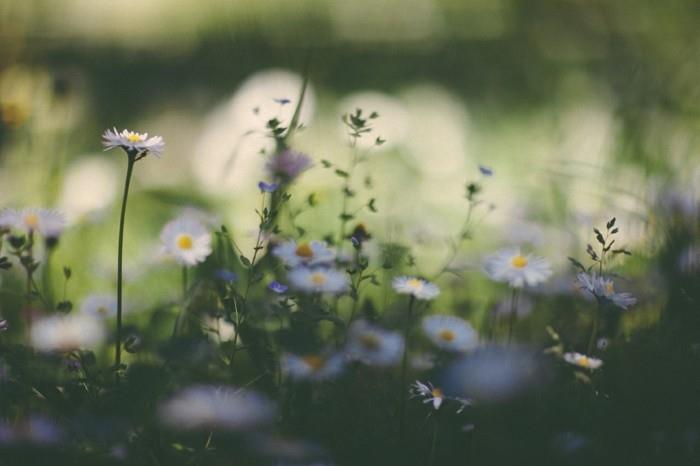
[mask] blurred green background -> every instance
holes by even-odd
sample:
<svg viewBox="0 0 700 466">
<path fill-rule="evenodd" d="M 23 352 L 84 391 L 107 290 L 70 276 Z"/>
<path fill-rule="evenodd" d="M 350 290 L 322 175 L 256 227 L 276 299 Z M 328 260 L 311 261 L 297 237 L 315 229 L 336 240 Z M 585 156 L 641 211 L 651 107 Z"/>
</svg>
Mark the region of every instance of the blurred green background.
<svg viewBox="0 0 700 466">
<path fill-rule="evenodd" d="M 652 248 L 654 218 L 648 211 L 668 185 L 690 193 L 698 183 L 698 137 L 700 101 L 700 9 L 695 1 L 610 0 L 532 1 L 497 0 L 195 1 L 0 0 L 0 207 L 51 206 L 66 212 L 71 224 L 53 266 L 74 265 L 71 293 L 76 299 L 90 292 L 109 291 L 113 288 L 118 199 L 126 163 L 118 152 L 101 153 L 100 133 L 113 125 L 164 136 L 167 147 L 163 160 L 149 158 L 138 166 L 128 213 L 126 266 L 132 295 L 153 303 L 177 296 L 177 270 L 160 262 L 158 236 L 161 226 L 184 206 L 200 207 L 231 227 L 244 249 L 252 247 L 259 196 L 255 186 L 264 176 L 262 150 L 269 142 L 259 135 L 269 117 L 289 118 L 306 68 L 311 88 L 304 106 L 304 130 L 293 144 L 317 162 L 294 189 L 292 205 L 300 209 L 308 195 L 315 192 L 319 205 L 296 219 L 314 238 L 336 230 L 340 195 L 339 181 L 320 166 L 323 158 L 345 167 L 350 153 L 339 117 L 357 106 L 381 114 L 374 131 L 388 142 L 371 153 L 355 179 L 356 188 L 370 175 L 373 187 L 356 199 L 357 206 L 375 196 L 379 214 L 364 211 L 359 215 L 378 239 L 408 241 L 418 259 L 419 272 L 429 275 L 445 260 L 447 238 L 455 235 L 465 216 L 464 183 L 479 178 L 478 165 L 491 167 L 496 175 L 484 181 L 483 199 L 495 208 L 485 216 L 458 267 L 476 267 L 479 256 L 503 244 L 528 243 L 563 269 L 568 255 L 580 256 L 592 226 L 617 215 L 627 245 L 643 255 Z M 272 99 L 292 99 L 291 105 L 281 106 Z"/>
</svg>

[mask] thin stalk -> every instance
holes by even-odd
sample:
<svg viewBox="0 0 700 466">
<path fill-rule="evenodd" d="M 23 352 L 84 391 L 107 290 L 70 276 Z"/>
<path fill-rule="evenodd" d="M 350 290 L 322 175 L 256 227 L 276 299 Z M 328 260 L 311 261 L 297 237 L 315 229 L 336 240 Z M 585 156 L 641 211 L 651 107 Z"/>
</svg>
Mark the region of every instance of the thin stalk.
<svg viewBox="0 0 700 466">
<path fill-rule="evenodd" d="M 431 446 L 428 463 L 428 466 L 433 466 L 434 462 L 437 442 L 438 438 L 439 428 L 437 413 L 434 421 L 434 425 L 432 437 Z"/>
<path fill-rule="evenodd" d="M 518 297 L 519 293 L 518 292 L 518 288 L 513 288 L 511 301 L 511 305 L 509 317 L 509 321 L 507 343 L 510 344 L 511 342 L 514 325 L 517 315 Z"/>
<path fill-rule="evenodd" d="M 115 367 L 118 369 L 121 363 L 122 316 L 123 294 L 123 238 L 126 210 L 129 188 L 134 166 L 136 159 L 136 155 L 128 154 L 128 162 L 123 195 L 120 217 L 118 241 L 117 283 L 117 327 L 115 347 Z"/>
<path fill-rule="evenodd" d="M 186 315 L 187 302 L 188 284 L 188 270 L 186 265 L 183 265 L 182 270 L 182 294 L 181 307 L 176 319 L 175 324 L 173 330 L 173 338 L 181 331 L 182 323 Z"/>
<path fill-rule="evenodd" d="M 404 437 L 405 415 L 405 410 L 407 391 L 405 388 L 406 384 L 408 355 L 409 349 L 409 336 L 410 326 L 412 318 L 412 314 L 415 302 L 415 297 L 411 294 L 409 301 L 404 327 L 404 334 L 405 344 L 403 357 L 402 361 L 400 381 L 400 399 L 399 422 L 399 446 L 402 446 Z"/>
<path fill-rule="evenodd" d="M 341 221 L 338 242 L 338 250 L 339 254 L 342 254 L 344 241 L 346 233 L 347 218 L 348 212 L 347 212 L 349 196 L 347 193 L 350 189 L 352 176 L 356 166 L 358 165 L 359 153 L 357 146 L 357 137 L 354 137 L 351 142 L 350 145 L 353 150 L 353 156 L 352 161 L 347 171 L 347 175 L 343 186 L 342 195 Z"/>
<path fill-rule="evenodd" d="M 587 350 L 587 355 L 591 355 L 594 348 L 596 338 L 599 324 L 599 317 L 600 313 L 601 303 L 600 299 L 598 299 L 598 306 L 597 306 L 593 316 L 593 322 L 591 332 L 589 339 Z"/>
</svg>

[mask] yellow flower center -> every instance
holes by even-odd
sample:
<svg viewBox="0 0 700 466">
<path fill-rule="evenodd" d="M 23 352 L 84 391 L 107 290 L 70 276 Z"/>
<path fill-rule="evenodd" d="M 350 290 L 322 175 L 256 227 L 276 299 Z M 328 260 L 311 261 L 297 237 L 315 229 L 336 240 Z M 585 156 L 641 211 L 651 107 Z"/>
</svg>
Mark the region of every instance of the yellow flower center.
<svg viewBox="0 0 700 466">
<path fill-rule="evenodd" d="M 191 235 L 187 234 L 181 234 L 177 236 L 176 241 L 176 245 L 179 249 L 184 250 L 188 250 L 192 249 L 193 245 L 193 239 Z"/>
<path fill-rule="evenodd" d="M 523 268 L 527 266 L 528 262 L 527 258 L 519 254 L 512 258 L 511 263 L 513 267 L 518 268 Z"/>
<path fill-rule="evenodd" d="M 317 371 L 325 366 L 325 360 L 321 356 L 313 355 L 307 355 L 301 358 L 312 370 Z"/>
<path fill-rule="evenodd" d="M 445 329 L 446 330 L 442 330 L 439 334 L 439 337 L 443 340 L 449 342 L 453 341 L 455 337 L 455 333 L 451 330 Z"/>
<path fill-rule="evenodd" d="M 376 350 L 379 348 L 380 344 L 379 338 L 374 335 L 370 334 L 365 334 L 367 335 L 362 335 L 359 339 L 361 344 L 368 350 Z"/>
<path fill-rule="evenodd" d="M 108 308 L 104 306 L 100 306 L 97 310 L 97 313 L 101 315 L 101 316 L 105 316 L 108 314 L 109 310 Z"/>
<path fill-rule="evenodd" d="M 301 243 L 296 249 L 295 254 L 300 257 L 307 258 L 307 259 L 313 257 L 313 252 L 311 248 L 308 243 Z"/>
<path fill-rule="evenodd" d="M 582 367 L 586 368 L 590 367 L 591 363 L 590 359 L 586 356 L 581 356 L 578 361 L 578 364 Z"/>
<path fill-rule="evenodd" d="M 34 213 L 30 213 L 24 217 L 24 222 L 27 227 L 32 229 L 37 227 L 39 223 L 39 217 L 38 215 Z"/>
<path fill-rule="evenodd" d="M 128 141 L 134 143 L 139 142 L 142 140 L 142 136 L 137 133 L 131 133 L 126 136 Z"/>
<path fill-rule="evenodd" d="M 439 388 L 435 388 L 431 391 L 431 395 L 435 398 L 440 398 L 440 399 L 444 398 L 444 394 L 442 390 Z"/>
<path fill-rule="evenodd" d="M 311 275 L 311 280 L 314 285 L 321 285 L 325 284 L 327 279 L 325 275 L 324 274 L 320 272 L 316 272 Z"/>
<path fill-rule="evenodd" d="M 612 281 L 611 281 L 607 283 L 605 288 L 606 294 L 608 294 L 609 295 L 614 293 L 614 285 Z"/>
<path fill-rule="evenodd" d="M 413 279 L 409 279 L 406 283 L 410 288 L 418 289 L 422 287 L 423 283 L 422 281 L 416 278 L 411 278 Z"/>
</svg>

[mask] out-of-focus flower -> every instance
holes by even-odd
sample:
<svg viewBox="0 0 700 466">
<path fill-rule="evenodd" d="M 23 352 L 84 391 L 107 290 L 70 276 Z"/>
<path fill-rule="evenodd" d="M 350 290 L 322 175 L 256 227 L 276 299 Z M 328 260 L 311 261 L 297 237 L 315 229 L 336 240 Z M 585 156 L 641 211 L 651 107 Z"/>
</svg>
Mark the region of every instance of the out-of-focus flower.
<svg viewBox="0 0 700 466">
<path fill-rule="evenodd" d="M 352 323 L 348 331 L 348 342 L 346 348 L 346 352 L 349 358 L 353 360 L 357 360 L 371 366 L 384 367 L 388 367 L 396 365 L 401 359 L 404 353 L 405 343 L 404 339 L 398 332 L 386 331 L 363 320 L 358 320 Z"/>
<path fill-rule="evenodd" d="M 6 421 L 0 421 L 0 444 L 28 443 L 40 445 L 49 445 L 57 443 L 61 440 L 63 434 L 60 428 L 52 421 L 46 418 L 39 416 L 33 416 L 15 423 L 11 423 Z"/>
<path fill-rule="evenodd" d="M 270 193 L 274 192 L 278 189 L 279 185 L 275 183 L 267 183 L 263 181 L 258 182 L 258 187 L 262 193 Z"/>
<path fill-rule="evenodd" d="M 422 300 L 431 300 L 437 297 L 441 291 L 436 285 L 421 278 L 405 276 L 394 277 L 392 281 L 392 286 L 397 293 L 411 295 L 417 299 Z"/>
<path fill-rule="evenodd" d="M 283 372 L 293 379 L 298 380 L 309 380 L 316 381 L 327 380 L 336 377 L 342 372 L 345 362 L 345 358 L 343 354 L 339 353 L 329 355 L 311 354 L 306 354 L 302 356 L 288 353 L 283 355 L 281 364 Z"/>
<path fill-rule="evenodd" d="M 636 303 L 636 299 L 629 293 L 624 292 L 620 293 L 615 292 L 613 279 L 597 276 L 594 271 L 590 274 L 581 272 L 577 276 L 577 281 L 581 289 L 587 292 L 598 299 L 606 300 L 623 309 L 627 309 Z"/>
<path fill-rule="evenodd" d="M 486 273 L 492 280 L 500 282 L 507 282 L 511 287 L 520 288 L 526 285 L 533 286 L 546 281 L 552 273 L 548 261 L 544 258 L 532 256 L 531 254 L 523 255 L 519 249 L 513 248 L 508 248 L 497 252 L 487 257 L 484 264 Z"/>
<path fill-rule="evenodd" d="M 480 402 L 504 402 L 512 399 L 546 382 L 547 374 L 538 353 L 527 348 L 512 346 L 507 347 L 497 346 L 488 346 L 469 353 L 446 368 L 442 378 L 442 387 L 448 394 L 476 400 Z"/>
<path fill-rule="evenodd" d="M 584 355 L 576 352 L 568 352 L 563 355 L 564 360 L 568 363 L 579 367 L 591 370 L 595 370 L 602 366 L 603 362 L 602 360 Z"/>
<path fill-rule="evenodd" d="M 336 256 L 333 251 L 329 249 L 325 243 L 317 241 L 305 242 L 298 243 L 294 241 L 287 241 L 278 245 L 272 250 L 272 254 L 277 257 L 290 267 L 296 267 L 300 265 L 305 265 L 312 266 L 332 263 Z"/>
<path fill-rule="evenodd" d="M 295 288 L 302 291 L 310 293 L 323 293 L 340 294 L 345 292 L 349 287 L 347 274 L 334 269 L 320 267 L 308 268 L 303 266 L 292 270 L 288 275 L 289 282 Z"/>
<path fill-rule="evenodd" d="M 479 170 L 482 175 L 487 176 L 489 177 L 493 175 L 493 171 L 491 168 L 481 165 L 479 165 Z"/>
<path fill-rule="evenodd" d="M 226 319 L 226 318 L 206 316 L 205 319 L 205 324 L 209 335 L 212 340 L 220 342 L 236 341 L 236 328 L 234 324 Z"/>
<path fill-rule="evenodd" d="M 93 294 L 86 297 L 82 302 L 80 309 L 80 313 L 81 313 L 95 317 L 104 318 L 109 318 L 116 317 L 117 311 L 117 304 L 116 295 L 106 294 Z"/>
<path fill-rule="evenodd" d="M 467 406 L 472 405 L 470 401 L 464 398 L 454 397 L 447 397 L 441 389 L 428 382 L 425 384 L 417 380 L 411 385 L 409 392 L 414 397 L 421 397 L 423 403 L 431 403 L 436 411 L 441 407 L 446 400 L 451 400 L 456 402 L 458 406 L 456 412 L 461 413 Z"/>
<path fill-rule="evenodd" d="M 40 208 L 29 208 L 21 210 L 7 209 L 0 212 L 0 227 L 15 229 L 26 233 L 35 232 L 40 234 L 46 238 L 58 238 L 65 228 L 66 222 L 64 216 L 59 212 L 53 210 Z"/>
<path fill-rule="evenodd" d="M 288 289 L 288 286 L 285 285 L 277 281 L 273 281 L 268 284 L 267 288 L 272 291 L 279 294 L 285 293 Z"/>
<path fill-rule="evenodd" d="M 288 182 L 293 180 L 306 170 L 312 166 L 312 160 L 305 154 L 288 149 L 286 149 L 274 155 L 267 161 L 266 168 L 268 172 L 272 177 L 281 179 L 283 181 Z"/>
<path fill-rule="evenodd" d="M 237 281 L 238 277 L 236 273 L 227 269 L 217 269 L 214 273 L 215 277 L 220 280 L 231 283 Z"/>
<path fill-rule="evenodd" d="M 148 133 L 141 133 L 135 132 L 125 129 L 120 133 L 116 128 L 105 130 L 102 137 L 103 139 L 102 143 L 106 150 L 120 147 L 129 154 L 139 155 L 144 156 L 150 153 L 156 156 L 160 157 L 164 150 L 165 144 L 161 136 L 148 137 Z"/>
<path fill-rule="evenodd" d="M 36 321 L 31 325 L 30 338 L 32 346 L 38 350 L 48 352 L 54 351 L 65 352 L 80 349 L 88 349 L 97 347 L 102 343 L 105 337 L 105 330 L 101 320 L 91 315 L 78 313 L 65 316 L 51 316 Z"/>
<path fill-rule="evenodd" d="M 422 321 L 422 327 L 425 334 L 435 345 L 444 350 L 455 352 L 465 352 L 476 348 L 478 341 L 478 337 L 477 333 L 473 328 L 470 323 L 458 317 L 449 315 L 434 315 L 426 316 Z"/>
<path fill-rule="evenodd" d="M 212 252 L 211 241 L 211 236 L 203 224 L 196 219 L 186 215 L 183 215 L 167 223 L 164 227 L 161 233 L 160 238 L 166 253 L 174 258 L 178 263 L 188 266 L 192 266 L 204 261 Z"/>
<path fill-rule="evenodd" d="M 163 423 L 172 428 L 180 430 L 198 430 L 209 431 L 220 430 L 241 431 L 255 429 L 269 424 L 274 420 L 275 412 L 274 404 L 258 393 L 243 389 L 237 389 L 230 387 L 221 387 L 200 385 L 186 388 L 162 404 L 159 410 L 160 417 Z"/>
<path fill-rule="evenodd" d="M 6 319 L 0 319 L 0 332 L 5 331 L 9 328 L 9 325 Z"/>
</svg>

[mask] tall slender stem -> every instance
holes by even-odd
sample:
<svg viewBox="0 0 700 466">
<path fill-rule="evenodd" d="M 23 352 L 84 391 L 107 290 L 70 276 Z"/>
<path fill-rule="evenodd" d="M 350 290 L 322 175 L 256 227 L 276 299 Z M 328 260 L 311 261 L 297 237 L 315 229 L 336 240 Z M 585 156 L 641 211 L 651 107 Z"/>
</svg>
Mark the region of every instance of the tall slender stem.
<svg viewBox="0 0 700 466">
<path fill-rule="evenodd" d="M 400 381 L 400 399 L 399 422 L 399 447 L 402 447 L 404 436 L 405 414 L 406 397 L 407 393 L 406 386 L 407 366 L 409 347 L 409 336 L 410 326 L 412 318 L 412 314 L 415 302 L 415 297 L 411 294 L 409 301 L 404 327 L 404 336 L 405 344 L 403 357 L 402 361 Z"/>
<path fill-rule="evenodd" d="M 511 301 L 511 305 L 509 317 L 509 321 L 507 343 L 509 344 L 511 343 L 513 330 L 515 321 L 517 316 L 518 294 L 518 288 L 513 288 Z"/>
<path fill-rule="evenodd" d="M 594 311 L 592 328 L 587 348 L 587 355 L 591 355 L 592 351 L 593 351 L 598 330 L 601 305 L 600 299 L 598 299 L 598 305 Z"/>
<path fill-rule="evenodd" d="M 431 446 L 429 457 L 428 466 L 433 466 L 434 462 L 435 455 L 438 436 L 439 425 L 438 416 L 436 412 L 434 421 L 434 425 L 432 437 Z"/>
<path fill-rule="evenodd" d="M 128 154 L 128 162 L 121 208 L 118 241 L 117 285 L 117 327 L 115 347 L 115 367 L 118 369 L 121 363 L 121 349 L 122 327 L 123 281 L 123 238 L 125 219 L 127 201 L 130 183 L 136 158 L 135 154 Z"/>
</svg>

